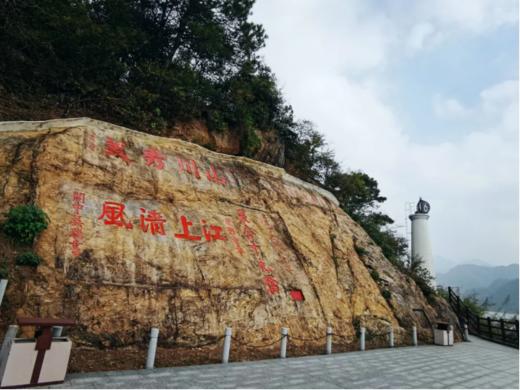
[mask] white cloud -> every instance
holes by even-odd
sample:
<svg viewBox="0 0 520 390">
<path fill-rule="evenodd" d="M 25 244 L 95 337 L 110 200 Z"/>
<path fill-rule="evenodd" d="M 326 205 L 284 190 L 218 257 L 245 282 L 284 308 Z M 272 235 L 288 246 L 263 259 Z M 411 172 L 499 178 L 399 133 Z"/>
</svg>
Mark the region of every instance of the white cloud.
<svg viewBox="0 0 520 390">
<path fill-rule="evenodd" d="M 515 23 L 518 19 L 518 3 L 513 0 L 436 0 L 434 1 L 419 1 L 413 2 L 417 7 L 415 12 L 421 17 L 427 18 L 431 20 L 445 28 L 451 27 L 476 33 L 483 33 L 502 25 Z"/>
<path fill-rule="evenodd" d="M 388 12 L 393 22 L 394 33 L 404 38 L 408 51 L 413 53 L 421 50 L 428 49 L 454 37 L 461 33 L 479 35 L 487 33 L 503 25 L 515 25 L 518 21 L 518 1 L 511 0 L 421 0 L 390 0 Z"/>
<path fill-rule="evenodd" d="M 498 130 L 506 130 L 506 133 L 510 133 L 510 130 L 516 130 L 518 117 L 518 107 L 516 103 L 518 95 L 518 80 L 507 80 L 488 87 L 480 92 L 479 96 L 480 100 L 475 107 L 467 107 L 455 98 L 451 97 L 444 97 L 437 93 L 433 98 L 433 111 L 439 117 L 445 119 L 460 119 L 471 115 L 481 123 L 483 123 Z"/>
<path fill-rule="evenodd" d="M 426 22 L 422 22 L 414 25 L 411 30 L 408 39 L 407 44 L 409 48 L 413 51 L 421 50 L 428 46 L 433 42 L 439 41 L 440 35 L 436 30 L 432 23 Z"/>
<path fill-rule="evenodd" d="M 505 106 L 511 105 L 515 98 L 518 94 L 518 82 L 515 80 L 508 80 L 501 83 L 492 86 L 484 90 L 480 93 L 480 97 L 483 103 L 484 110 L 490 113 L 496 112 L 500 112 Z"/>
<path fill-rule="evenodd" d="M 294 106 L 296 118 L 312 120 L 327 138 L 345 168 L 360 169 L 377 179 L 383 194 L 389 198 L 384 208 L 401 225 L 404 221 L 404 202 L 416 200 L 419 194 L 432 202 L 432 234 L 436 254 L 461 260 L 475 258 L 497 262 L 517 261 L 518 255 L 518 155 L 517 147 L 518 117 L 518 80 L 506 81 L 483 90 L 476 105 L 469 108 L 453 97 L 432 96 L 435 113 L 446 120 L 471 118 L 477 125 L 455 142 L 421 144 L 404 131 L 402 120 L 389 103 L 389 91 L 396 87 L 392 81 L 381 77 L 388 62 L 408 54 L 439 44 L 459 30 L 479 34 L 501 25 L 515 22 L 517 11 L 511 17 L 511 2 L 475 0 L 467 1 L 403 1 L 406 12 L 397 9 L 393 0 L 387 7 L 371 7 L 367 1 L 328 1 L 324 7 L 324 2 L 259 0 L 254 11 L 254 19 L 264 25 L 270 37 L 264 52 L 266 60 L 277 76 L 288 101 Z"/>
<path fill-rule="evenodd" d="M 438 94 L 433 97 L 433 108 L 434 112 L 438 117 L 447 119 L 454 118 L 458 118 L 467 117 L 471 112 L 471 110 L 467 108 L 455 98 L 444 98 Z"/>
<path fill-rule="evenodd" d="M 515 25 L 518 21 L 518 2 L 513 0 L 432 0 L 426 1 L 394 0 L 389 2 L 389 10 L 398 30 L 402 30 L 401 34 L 407 34 L 407 46 L 413 51 L 424 49 L 434 46 L 461 33 L 474 34 L 478 35 L 487 33 L 492 30 L 504 25 Z"/>
</svg>

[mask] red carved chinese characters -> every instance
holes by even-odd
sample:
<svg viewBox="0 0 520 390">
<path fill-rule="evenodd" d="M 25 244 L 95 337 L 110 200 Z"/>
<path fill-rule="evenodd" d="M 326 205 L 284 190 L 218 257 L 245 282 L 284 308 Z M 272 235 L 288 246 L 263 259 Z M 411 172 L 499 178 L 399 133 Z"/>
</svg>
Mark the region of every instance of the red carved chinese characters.
<svg viewBox="0 0 520 390">
<path fill-rule="evenodd" d="M 212 183 L 223 186 L 237 186 L 236 172 L 232 171 L 233 174 L 210 162 L 203 164 L 193 159 L 178 156 L 176 157 L 178 168 L 178 173 L 183 174 L 190 175 L 199 180 L 203 178 Z M 104 150 L 105 156 L 119 158 L 129 165 L 135 161 L 131 160 L 127 152 L 125 142 L 117 140 L 111 137 L 107 137 L 105 141 Z M 149 146 L 143 148 L 142 153 L 143 159 L 146 166 L 161 170 L 166 168 L 168 157 L 155 147 Z M 97 147 L 96 142 L 96 135 L 88 132 L 85 136 L 85 147 L 90 150 L 95 151 Z M 201 176 L 201 172 L 206 173 Z"/>
<path fill-rule="evenodd" d="M 181 228 L 182 232 L 173 234 L 176 238 L 194 241 L 200 241 L 204 238 L 206 242 L 223 241 L 227 241 L 227 237 L 224 234 L 224 228 L 220 226 L 206 223 L 203 218 L 200 222 L 200 226 L 201 236 L 192 230 L 194 223 L 185 216 L 183 214 L 180 218 Z M 102 220 L 105 225 L 112 225 L 120 228 L 133 229 L 132 221 L 125 218 L 125 204 L 111 201 L 104 201 L 101 215 L 97 219 Z M 165 225 L 167 221 L 164 216 L 155 210 L 148 210 L 140 207 L 139 228 L 142 232 L 156 235 L 165 236 L 166 232 Z"/>
<path fill-rule="evenodd" d="M 157 149 L 151 148 L 147 148 L 143 150 L 143 156 L 146 162 L 147 167 L 148 166 L 152 166 L 157 169 L 160 170 L 164 169 L 165 165 L 165 161 L 166 157 Z"/>
<path fill-rule="evenodd" d="M 259 268 L 265 273 L 272 273 L 273 271 L 274 270 L 270 267 L 267 267 L 264 260 L 259 260 L 258 265 L 259 263 Z"/>
<path fill-rule="evenodd" d="M 83 209 L 85 200 L 85 194 L 81 192 L 74 192 L 72 196 L 72 204 L 74 211 L 70 224 L 71 224 L 71 243 L 72 253 L 74 257 L 79 256 L 81 252 L 80 248 L 80 244 L 83 238 L 83 224 L 81 218 L 81 210 Z"/>
<path fill-rule="evenodd" d="M 225 186 L 228 182 L 226 177 L 219 176 L 217 170 L 213 164 L 210 164 L 210 168 L 207 170 L 206 175 L 208 180 L 221 185 Z"/>
<path fill-rule="evenodd" d="M 102 213 L 98 218 L 98 220 L 103 219 L 105 225 L 114 225 L 118 227 L 124 227 L 131 230 L 133 226 L 131 222 L 125 220 L 124 213 L 125 205 L 121 203 L 114 202 L 108 201 L 103 202 L 103 209 Z"/>
<path fill-rule="evenodd" d="M 221 240 L 226 242 L 227 237 L 222 234 L 223 228 L 219 226 L 215 225 L 207 225 L 205 220 L 201 220 L 201 232 L 207 242 Z M 175 234 L 175 238 L 179 238 L 194 241 L 200 241 L 203 237 L 199 235 L 195 235 L 190 233 L 190 229 L 193 225 L 193 222 L 188 220 L 185 216 L 181 216 L 181 223 L 183 232 Z"/>
<path fill-rule="evenodd" d="M 225 219 L 226 230 L 228 234 L 232 241 L 236 251 L 239 255 L 243 255 L 244 254 L 244 250 L 240 245 L 240 243 L 238 237 L 237 232 L 231 219 L 229 217 Z"/>
<path fill-rule="evenodd" d="M 245 211 L 246 210 L 240 209 L 237 212 L 237 217 L 239 221 L 239 225 L 242 229 L 243 233 L 242 233 L 255 257 L 258 262 L 258 266 L 264 275 L 263 280 L 266 290 L 270 295 L 277 294 L 279 291 L 278 280 L 272 275 L 273 269 L 267 266 L 264 259 L 262 257 L 260 248 L 256 240 L 256 233 L 251 226 L 248 225 L 249 221 Z"/>
<path fill-rule="evenodd" d="M 197 241 L 201 240 L 201 236 L 191 235 L 189 229 L 193 224 L 193 222 L 189 221 L 188 220 L 185 216 L 181 216 L 181 223 L 183 231 L 183 233 L 179 233 L 175 234 L 175 237 L 188 240 Z"/>
<path fill-rule="evenodd" d="M 264 279 L 264 285 L 266 286 L 268 293 L 272 295 L 278 293 L 279 291 L 278 283 L 276 279 L 271 275 L 265 275 L 263 281 Z"/>
<path fill-rule="evenodd" d="M 244 224 L 244 225 L 248 223 L 249 222 L 247 216 L 245 212 L 245 210 L 241 209 L 240 208 L 237 212 L 237 216 L 239 220 L 239 224 Z"/>
<path fill-rule="evenodd" d="M 177 158 L 178 166 L 180 174 L 185 172 L 196 177 L 197 179 L 201 178 L 197 164 L 194 160 L 188 160 L 180 158 Z"/>
<path fill-rule="evenodd" d="M 116 141 L 110 137 L 107 137 L 105 144 L 105 155 L 109 157 L 110 156 L 112 156 L 120 158 L 128 164 L 131 162 L 125 151 L 125 146 L 124 142 L 120 141 L 120 142 Z"/>
<path fill-rule="evenodd" d="M 207 242 L 208 241 L 212 241 L 221 240 L 226 241 L 227 239 L 226 237 L 222 235 L 222 227 L 214 225 L 210 225 L 209 228 L 206 226 L 206 222 L 205 220 L 201 220 L 202 228 L 202 232 Z"/>
<path fill-rule="evenodd" d="M 140 223 L 140 229 L 145 233 L 149 231 L 153 235 L 165 235 L 165 230 L 164 225 L 166 221 L 157 211 L 153 210 L 149 210 L 148 212 L 143 208 L 141 208 Z"/>
</svg>

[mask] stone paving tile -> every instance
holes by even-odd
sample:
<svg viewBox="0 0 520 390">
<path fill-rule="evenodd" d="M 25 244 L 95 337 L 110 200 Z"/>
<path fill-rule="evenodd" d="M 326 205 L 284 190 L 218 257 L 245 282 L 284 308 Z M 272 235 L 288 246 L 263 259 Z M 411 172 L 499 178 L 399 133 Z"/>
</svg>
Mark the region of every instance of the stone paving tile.
<svg viewBox="0 0 520 390">
<path fill-rule="evenodd" d="M 184 367 L 161 368 L 153 370 L 135 370 L 120 372 L 85 373 L 68 375 L 66 382 L 52 388 L 307 388 L 518 388 L 518 351 L 513 349 L 473 338 L 471 343 L 460 343 L 453 347 L 424 346 L 374 350 L 326 355 L 265 360 L 261 361 Z"/>
</svg>

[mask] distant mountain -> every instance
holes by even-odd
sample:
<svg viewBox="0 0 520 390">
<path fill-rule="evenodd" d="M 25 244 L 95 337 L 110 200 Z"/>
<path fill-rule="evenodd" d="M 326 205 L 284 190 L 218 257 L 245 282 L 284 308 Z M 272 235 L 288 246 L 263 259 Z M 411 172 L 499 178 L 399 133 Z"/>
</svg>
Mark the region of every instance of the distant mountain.
<svg viewBox="0 0 520 390">
<path fill-rule="evenodd" d="M 519 313 L 519 279 L 515 279 L 513 280 L 496 280 L 486 289 L 476 292 L 477 295 L 482 303 L 486 300 L 492 305 L 488 309 L 498 312 Z"/>
<path fill-rule="evenodd" d="M 456 266 L 463 264 L 470 264 L 482 266 L 486 266 L 493 267 L 493 265 L 485 261 L 478 259 L 471 259 L 463 261 L 454 260 L 454 259 L 441 256 L 436 256 L 434 260 L 434 266 L 437 275 L 442 273 L 446 273 Z"/>
<path fill-rule="evenodd" d="M 497 280 L 509 281 L 519 278 L 519 268 L 518 264 L 513 264 L 505 266 L 485 266 L 473 264 L 465 264 L 455 266 L 447 272 L 437 274 L 437 284 L 447 287 L 459 287 L 462 294 L 468 294 L 476 290 L 487 289 L 491 284 Z"/>
<path fill-rule="evenodd" d="M 437 284 L 446 287 L 460 287 L 460 292 L 463 296 L 476 295 L 480 302 L 482 303 L 487 301 L 490 305 L 487 310 L 498 312 L 518 313 L 519 301 L 518 297 L 519 291 L 519 268 L 518 264 L 513 264 L 506 266 L 487 266 L 472 264 L 456 265 L 446 273 L 441 273 L 437 275 Z"/>
</svg>

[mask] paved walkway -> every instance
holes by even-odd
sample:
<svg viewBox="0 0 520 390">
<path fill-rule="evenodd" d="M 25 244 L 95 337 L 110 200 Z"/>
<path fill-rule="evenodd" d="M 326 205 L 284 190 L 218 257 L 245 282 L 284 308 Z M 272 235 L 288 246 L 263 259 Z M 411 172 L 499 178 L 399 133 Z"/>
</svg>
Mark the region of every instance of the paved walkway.
<svg viewBox="0 0 520 390">
<path fill-rule="evenodd" d="M 452 347 L 427 346 L 372 350 L 363 352 L 340 353 L 327 356 L 316 356 L 237 363 L 154 369 L 68 375 L 66 383 L 53 388 L 248 388 L 518 388 L 519 359 L 518 350 L 478 339 L 472 337 L 472 342 L 456 344 Z"/>
</svg>

